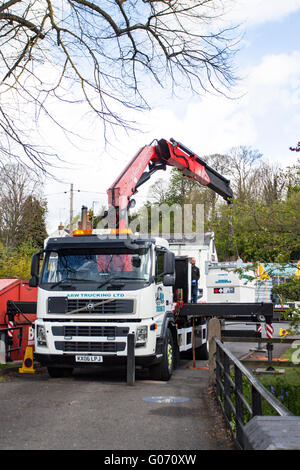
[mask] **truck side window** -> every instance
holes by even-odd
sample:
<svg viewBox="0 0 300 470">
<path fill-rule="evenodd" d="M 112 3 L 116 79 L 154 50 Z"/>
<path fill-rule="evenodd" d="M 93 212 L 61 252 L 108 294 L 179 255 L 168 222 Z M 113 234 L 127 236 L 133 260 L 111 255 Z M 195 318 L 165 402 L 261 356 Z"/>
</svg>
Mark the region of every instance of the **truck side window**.
<svg viewBox="0 0 300 470">
<path fill-rule="evenodd" d="M 164 252 L 160 251 L 157 251 L 156 254 L 156 269 L 155 273 L 156 279 L 156 283 L 159 283 L 163 281 L 163 277 L 164 261 Z"/>
</svg>

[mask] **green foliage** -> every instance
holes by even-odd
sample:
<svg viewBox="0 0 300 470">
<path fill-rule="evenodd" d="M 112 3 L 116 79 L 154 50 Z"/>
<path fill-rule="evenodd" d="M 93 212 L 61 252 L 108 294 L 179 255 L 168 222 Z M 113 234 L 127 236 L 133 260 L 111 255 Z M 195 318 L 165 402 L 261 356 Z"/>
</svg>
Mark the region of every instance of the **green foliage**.
<svg viewBox="0 0 300 470">
<path fill-rule="evenodd" d="M 300 281 L 295 275 L 293 278 L 282 284 L 275 285 L 272 289 L 272 293 L 275 294 L 279 295 L 282 299 L 284 301 L 289 301 L 291 302 L 300 300 Z"/>
<path fill-rule="evenodd" d="M 272 262 L 287 263 L 291 261 L 300 259 L 300 191 L 300 160 L 294 165 L 282 170 L 270 165 L 262 159 L 259 151 L 255 151 L 245 147 L 232 148 L 230 155 L 210 155 L 203 159 L 223 175 L 231 180 L 231 186 L 234 191 L 234 197 L 233 203 L 230 207 L 212 191 L 200 185 L 195 181 L 186 177 L 176 169 L 172 169 L 170 178 L 166 185 L 162 180 L 152 186 L 152 198 L 159 204 L 165 203 L 169 206 L 173 204 L 204 204 L 205 231 L 215 231 L 215 241 L 219 259 L 229 259 L 238 255 L 245 261 Z M 232 227 L 229 223 L 229 217 L 232 217 Z M 148 208 L 152 205 L 148 202 Z"/>
<path fill-rule="evenodd" d="M 47 237 L 45 218 L 47 211 L 47 205 L 45 201 L 39 201 L 35 196 L 28 196 L 25 201 L 22 208 L 22 213 L 19 224 L 17 228 L 16 239 L 16 246 L 20 248 L 24 245 L 29 246 L 33 245 L 40 249 L 43 248 L 44 241 Z"/>
<path fill-rule="evenodd" d="M 280 377 L 274 377 L 272 381 L 273 383 L 268 384 L 266 383 L 264 384 L 264 378 L 262 381 L 264 385 L 266 389 L 274 395 L 276 399 L 284 405 L 292 414 L 296 416 L 300 416 L 300 385 L 296 386 L 287 382 L 286 380 Z M 263 402 L 263 414 L 266 415 L 278 415 L 267 402 Z"/>
<path fill-rule="evenodd" d="M 262 384 L 269 392 L 273 394 L 276 399 L 290 411 L 293 415 L 298 416 L 300 415 L 300 373 L 297 368 L 287 367 L 284 375 L 263 375 L 259 376 L 259 379 Z M 251 385 L 245 376 L 242 377 L 242 395 L 250 407 L 252 403 L 251 392 Z M 268 416 L 277 415 L 277 412 L 263 398 L 262 403 L 262 416 Z M 246 407 L 244 407 L 244 425 L 251 419 L 251 415 Z M 234 407 L 236 407 L 236 399 L 234 390 L 232 384 L 231 387 L 230 399 Z M 230 422 L 233 432 L 236 433 L 236 426 L 233 414 L 232 412 Z M 232 370 L 230 374 L 232 380 L 234 383 L 234 373 Z M 223 408 L 225 404 L 224 395 L 221 400 Z"/>
<path fill-rule="evenodd" d="M 232 207 L 223 206 L 219 209 L 218 216 L 208 222 L 205 226 L 215 232 L 215 240 L 220 260 L 225 254 L 225 249 L 227 237 L 227 231 L 229 216 L 232 216 L 234 232 L 234 240 L 237 244 L 239 256 L 245 261 L 275 262 L 276 261 L 282 263 L 291 261 L 300 251 L 300 215 L 299 211 L 300 199 L 300 194 L 294 193 L 288 198 L 281 201 L 275 201 L 271 204 L 266 204 L 261 200 L 249 201 L 234 201 Z M 230 232 L 231 242 L 231 251 L 228 256 L 234 255 L 233 232 Z"/>
<path fill-rule="evenodd" d="M 0 242 L 0 278 L 19 278 L 23 280 L 29 280 L 30 276 L 31 260 L 32 256 L 38 249 L 37 247 L 28 242 L 21 244 L 17 249 L 10 249 L 4 246 Z"/>
</svg>

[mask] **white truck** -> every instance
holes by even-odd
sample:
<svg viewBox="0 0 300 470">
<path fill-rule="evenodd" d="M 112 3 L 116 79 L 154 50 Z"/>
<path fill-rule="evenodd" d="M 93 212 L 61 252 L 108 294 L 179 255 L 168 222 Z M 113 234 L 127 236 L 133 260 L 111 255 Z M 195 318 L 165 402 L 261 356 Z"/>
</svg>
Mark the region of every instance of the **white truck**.
<svg viewBox="0 0 300 470">
<path fill-rule="evenodd" d="M 49 239 L 45 251 L 44 261 L 39 283 L 37 308 L 35 356 L 40 362 L 48 367 L 49 375 L 54 376 L 70 373 L 73 367 L 119 361 L 127 356 L 127 337 L 129 333 L 135 333 L 135 353 L 137 365 L 152 365 L 153 374 L 157 375 L 156 359 L 160 360 L 162 378 L 167 379 L 171 373 L 172 357 L 174 347 L 175 325 L 172 321 L 173 298 L 170 282 L 174 272 L 174 256 L 168 251 L 166 242 L 162 240 L 139 239 L 134 241 L 126 239 L 113 240 L 91 235 L 65 238 Z M 169 329 L 168 343 L 164 344 L 160 339 L 166 336 Z"/>
<path fill-rule="evenodd" d="M 108 235 L 92 234 L 91 230 L 81 231 L 68 237 L 49 238 L 43 251 L 34 255 L 32 261 L 30 286 L 38 286 L 37 317 L 35 324 L 35 358 L 43 365 L 47 366 L 50 376 L 55 377 L 71 374 L 74 367 L 87 367 L 104 364 L 127 363 L 129 354 L 129 338 L 134 338 L 133 353 L 136 366 L 148 367 L 152 377 L 159 380 L 168 380 L 178 363 L 180 352 L 189 350 L 193 346 L 199 349 L 202 357 L 207 358 L 207 322 L 212 316 L 254 318 L 260 314 L 271 314 L 269 306 L 253 303 L 250 307 L 237 305 L 225 306 L 213 304 L 190 304 L 190 271 L 189 256 L 175 256 L 166 240 L 156 237 L 129 234 L 127 230 L 127 210 L 131 196 L 140 184 L 147 180 L 153 172 L 167 164 L 176 166 L 186 175 L 211 188 L 228 200 L 233 197 L 228 181 L 209 167 L 193 153 L 177 142 L 160 140 L 156 145 L 146 146 L 137 154 L 117 180 L 108 190 L 109 206 L 114 209 L 115 225 Z M 43 264 L 40 272 L 40 259 L 43 254 Z M 149 173 L 143 172 L 148 164 Z"/>
</svg>

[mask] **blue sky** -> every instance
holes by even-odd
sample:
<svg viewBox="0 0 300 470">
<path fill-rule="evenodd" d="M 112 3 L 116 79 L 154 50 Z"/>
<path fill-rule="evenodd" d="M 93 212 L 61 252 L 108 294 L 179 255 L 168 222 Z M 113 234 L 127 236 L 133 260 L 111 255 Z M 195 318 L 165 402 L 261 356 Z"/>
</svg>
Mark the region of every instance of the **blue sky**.
<svg viewBox="0 0 300 470">
<path fill-rule="evenodd" d="M 45 192 L 48 196 L 48 229 L 50 233 L 55 230 L 60 221 L 64 222 L 68 220 L 69 206 L 69 194 L 63 192 L 69 190 L 69 185 L 73 181 L 75 189 L 80 189 L 81 193 L 75 193 L 74 204 L 74 213 L 79 212 L 82 205 L 94 206 L 96 210 L 107 202 L 106 191 L 138 149 L 156 138 L 176 138 L 201 156 L 212 153 L 225 152 L 238 145 L 247 145 L 257 149 L 263 154 L 265 159 L 281 166 L 295 163 L 299 155 L 289 150 L 289 146 L 295 146 L 300 139 L 300 0 L 232 0 L 232 9 L 229 18 L 242 24 L 244 35 L 236 60 L 238 72 L 242 78 L 239 84 L 233 91 L 234 95 L 241 97 L 233 101 L 221 96 L 190 97 L 184 100 L 172 100 L 166 95 L 165 100 L 160 98 L 160 103 L 152 111 L 138 116 L 143 132 L 129 135 L 118 133 L 113 147 L 105 150 L 101 137 L 88 122 L 86 128 L 91 140 L 81 144 L 81 150 L 72 148 L 66 140 L 54 133 L 54 138 L 61 156 L 69 162 L 68 170 L 58 172 L 59 178 L 63 173 L 63 183 L 47 181 Z M 137 202 L 142 202 L 146 198 L 151 182 L 143 186 L 137 195 Z M 157 172 L 157 178 L 168 176 Z"/>
<path fill-rule="evenodd" d="M 299 11 L 291 14 L 287 17 L 281 20 L 275 20 L 254 26 L 248 28 L 245 34 L 245 38 L 249 41 L 249 46 L 239 52 L 239 62 L 241 66 L 244 65 L 254 64 L 259 61 L 261 57 L 267 54 L 290 54 L 295 50 L 300 48 L 300 9 Z"/>
</svg>

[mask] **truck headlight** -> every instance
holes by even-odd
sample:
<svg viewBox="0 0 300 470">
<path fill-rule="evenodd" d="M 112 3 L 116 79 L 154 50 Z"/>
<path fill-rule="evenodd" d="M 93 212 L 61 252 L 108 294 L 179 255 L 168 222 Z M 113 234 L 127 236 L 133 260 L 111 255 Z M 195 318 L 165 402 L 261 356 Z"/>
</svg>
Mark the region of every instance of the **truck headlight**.
<svg viewBox="0 0 300 470">
<path fill-rule="evenodd" d="M 136 343 L 140 344 L 142 343 L 146 343 L 148 334 L 148 327 L 146 326 L 138 326 L 136 332 Z"/>
<path fill-rule="evenodd" d="M 47 345 L 46 331 L 44 326 L 42 325 L 37 325 L 37 344 L 38 346 L 42 346 L 46 347 Z"/>
</svg>

